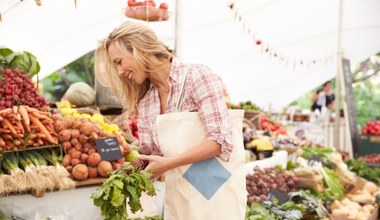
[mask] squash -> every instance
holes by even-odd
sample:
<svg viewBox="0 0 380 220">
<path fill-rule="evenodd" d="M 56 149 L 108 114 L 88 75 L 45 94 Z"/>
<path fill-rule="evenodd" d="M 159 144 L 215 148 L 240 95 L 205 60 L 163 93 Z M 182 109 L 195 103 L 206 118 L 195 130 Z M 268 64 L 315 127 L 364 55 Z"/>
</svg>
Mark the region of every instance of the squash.
<svg viewBox="0 0 380 220">
<path fill-rule="evenodd" d="M 72 84 L 66 92 L 64 98 L 68 101 L 73 105 L 77 107 L 81 107 L 93 105 L 95 102 L 96 97 L 96 93 L 94 89 L 90 86 L 87 84 L 83 82 L 77 82 Z"/>
</svg>

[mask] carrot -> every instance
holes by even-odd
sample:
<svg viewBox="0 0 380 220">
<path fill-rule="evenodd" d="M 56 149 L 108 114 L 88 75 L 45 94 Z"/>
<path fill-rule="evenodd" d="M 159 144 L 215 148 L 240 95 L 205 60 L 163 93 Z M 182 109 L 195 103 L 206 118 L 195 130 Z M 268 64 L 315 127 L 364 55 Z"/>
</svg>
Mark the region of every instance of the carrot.
<svg viewBox="0 0 380 220">
<path fill-rule="evenodd" d="M 48 119 L 46 120 L 51 119 L 46 115 L 40 114 L 40 112 L 32 112 L 31 114 L 40 119 Z"/>
<path fill-rule="evenodd" d="M 18 126 L 20 128 L 22 133 L 25 133 L 24 127 L 23 126 L 21 122 L 22 121 L 16 121 L 17 128 Z"/>
<path fill-rule="evenodd" d="M 1 147 L 5 147 L 6 145 L 5 146 L 5 142 L 0 136 L 0 145 Z"/>
<path fill-rule="evenodd" d="M 37 137 L 42 138 L 46 138 L 46 135 L 41 133 L 37 133 Z"/>
<path fill-rule="evenodd" d="M 38 112 L 38 109 L 33 108 L 28 106 L 25 106 L 27 110 L 27 111 L 31 113 L 32 112 Z"/>
<path fill-rule="evenodd" d="M 1 128 L 0 129 L 0 133 L 11 133 L 11 131 L 7 129 Z"/>
<path fill-rule="evenodd" d="M 7 109 L 0 110 L 0 115 L 4 115 L 3 116 L 7 115 L 13 111 L 13 109 L 9 108 L 5 108 Z"/>
<path fill-rule="evenodd" d="M 35 115 L 29 115 L 31 122 L 35 124 L 39 129 L 42 134 L 46 135 L 46 141 L 47 139 L 50 143 L 57 144 L 56 140 L 55 142 L 54 140 L 43 124 L 35 117 L 33 116 Z"/>
<path fill-rule="evenodd" d="M 8 150 L 12 150 L 12 145 L 14 144 L 10 141 L 5 141 L 5 149 Z"/>
<path fill-rule="evenodd" d="M 30 134 L 28 138 L 30 140 L 32 140 L 37 137 L 37 134 Z"/>
<path fill-rule="evenodd" d="M 30 122 L 29 115 L 26 108 L 24 108 L 26 107 L 22 105 L 18 107 L 20 108 L 18 109 L 20 114 L 21 115 L 25 125 L 28 126 L 30 125 Z"/>
<path fill-rule="evenodd" d="M 3 134 L 5 133 L 1 134 L 1 137 L 4 139 L 12 140 L 14 138 L 9 134 Z"/>
<path fill-rule="evenodd" d="M 44 145 L 44 143 L 42 139 L 40 138 L 38 138 L 37 141 L 38 145 L 40 146 Z"/>
<path fill-rule="evenodd" d="M 24 138 L 24 134 L 16 134 L 12 135 L 13 137 L 18 138 Z"/>
<path fill-rule="evenodd" d="M 3 121 L 4 124 L 7 128 L 8 126 L 8 128 L 13 134 L 17 134 L 16 130 L 15 129 L 8 119 L 4 118 Z"/>
<path fill-rule="evenodd" d="M 22 120 L 22 124 L 23 124 L 26 131 L 26 132 L 30 132 L 31 130 L 30 125 L 26 125 L 24 121 L 25 120 Z"/>
<path fill-rule="evenodd" d="M 18 106 L 13 106 L 13 113 L 16 114 L 18 113 Z"/>
</svg>

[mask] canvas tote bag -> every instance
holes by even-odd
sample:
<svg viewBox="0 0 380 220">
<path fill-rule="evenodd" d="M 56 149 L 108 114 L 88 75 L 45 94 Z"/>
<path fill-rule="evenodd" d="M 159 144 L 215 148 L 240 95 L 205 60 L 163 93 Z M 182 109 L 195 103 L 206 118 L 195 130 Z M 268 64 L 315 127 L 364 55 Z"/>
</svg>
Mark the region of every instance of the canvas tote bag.
<svg viewBox="0 0 380 220">
<path fill-rule="evenodd" d="M 229 117 L 232 127 L 232 136 L 233 150 L 228 162 L 223 161 L 216 157 L 192 164 L 182 166 L 165 172 L 164 220 L 244 220 L 245 218 L 247 195 L 244 165 L 245 155 L 242 133 L 243 110 L 229 110 Z M 179 112 L 182 99 L 184 95 L 185 81 L 190 68 L 189 66 L 183 71 L 185 71 L 181 86 L 182 90 L 177 106 L 177 112 L 160 115 L 156 117 L 156 122 L 159 144 L 164 157 L 169 157 L 177 155 L 201 143 L 206 137 L 205 127 L 199 117 L 197 112 Z"/>
</svg>

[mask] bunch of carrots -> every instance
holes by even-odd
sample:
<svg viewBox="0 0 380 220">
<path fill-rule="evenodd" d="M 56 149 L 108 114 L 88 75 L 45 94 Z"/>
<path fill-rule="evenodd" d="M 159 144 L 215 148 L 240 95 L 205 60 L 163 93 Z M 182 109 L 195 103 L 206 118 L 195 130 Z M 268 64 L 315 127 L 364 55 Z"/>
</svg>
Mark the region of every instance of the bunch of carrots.
<svg viewBox="0 0 380 220">
<path fill-rule="evenodd" d="M 16 150 L 28 147 L 37 147 L 52 144 L 58 144 L 58 136 L 54 129 L 54 122 L 51 118 L 51 112 L 43 111 L 24 105 L 20 105 L 0 110 L 0 150 Z"/>
</svg>

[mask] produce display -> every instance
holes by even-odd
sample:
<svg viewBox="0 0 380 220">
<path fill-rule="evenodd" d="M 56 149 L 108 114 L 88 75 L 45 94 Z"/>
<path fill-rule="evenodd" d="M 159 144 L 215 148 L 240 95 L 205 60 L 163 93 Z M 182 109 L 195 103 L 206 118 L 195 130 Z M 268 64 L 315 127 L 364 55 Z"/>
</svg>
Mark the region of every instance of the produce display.
<svg viewBox="0 0 380 220">
<path fill-rule="evenodd" d="M 0 196 L 3 196 L 16 193 L 31 192 L 37 195 L 46 191 L 71 189 L 75 187 L 75 185 L 71 178 L 68 178 L 69 174 L 63 167 L 59 159 L 59 155 L 56 148 L 43 148 L 45 149 L 23 151 L 21 152 L 7 152 L 0 161 Z"/>
<path fill-rule="evenodd" d="M 24 74 L 16 69 L 12 71 L 12 70 L 7 68 L 2 75 L 0 72 L 0 110 L 7 108 L 10 108 L 14 106 L 21 105 L 26 105 L 30 107 L 40 108 L 42 107 L 46 107 L 47 103 L 46 99 L 42 96 L 38 94 L 31 80 Z"/>
<path fill-rule="evenodd" d="M 45 145 L 58 144 L 57 134 L 54 129 L 53 122 L 50 112 L 40 111 L 37 109 L 22 105 L 18 106 L 14 106 L 11 108 L 7 108 L 0 111 L 0 126 L 1 124 L 0 133 L 0 150 L 16 150 L 29 147 L 37 147 Z"/>
<path fill-rule="evenodd" d="M 129 152 L 129 147 L 125 140 L 120 135 L 112 134 L 112 132 L 107 132 L 112 129 L 112 126 L 104 124 L 101 115 L 88 116 L 85 114 L 74 113 L 74 116 L 70 115 L 54 114 L 52 117 L 54 121 L 54 127 L 59 136 L 59 141 L 62 145 L 65 152 L 62 162 L 67 171 L 72 174 L 73 178 L 79 181 L 89 178 L 94 178 L 99 176 L 106 177 L 114 170 L 118 169 L 124 165 L 124 157 L 118 160 L 110 162 L 102 160 L 100 155 L 97 151 L 95 141 L 101 138 L 116 137 L 120 146 L 120 150 L 122 154 Z"/>
<path fill-rule="evenodd" d="M 380 167 L 380 154 L 376 153 L 372 154 L 370 154 L 363 156 L 363 160 L 369 164 L 372 165 L 379 165 Z"/>
<path fill-rule="evenodd" d="M 361 160 L 353 160 L 351 159 L 346 161 L 347 164 L 349 169 L 350 170 L 354 172 L 359 176 L 364 178 L 377 184 L 380 184 L 380 168 L 372 167 L 369 166 L 365 161 Z"/>
<path fill-rule="evenodd" d="M 230 108 L 233 109 L 241 109 L 251 111 L 261 111 L 260 107 L 259 107 L 251 102 L 252 101 L 247 101 L 245 102 L 240 102 L 236 104 L 230 104 Z"/>
<path fill-rule="evenodd" d="M 168 11 L 168 7 L 167 3 L 161 3 L 157 8 L 154 0 L 137 1 L 135 0 L 128 0 L 128 6 L 126 9 L 125 14 L 127 17 L 146 21 L 164 21 L 168 20 L 169 16 Z"/>
<path fill-rule="evenodd" d="M 363 134 L 374 135 L 380 135 L 380 120 L 376 120 L 372 121 L 368 121 L 363 128 L 362 131 Z"/>
<path fill-rule="evenodd" d="M 250 205 L 254 202 L 260 202 L 268 200 L 268 193 L 270 189 L 274 189 L 284 193 L 286 193 L 294 191 L 295 181 L 294 176 L 276 168 L 269 168 L 261 169 L 255 166 L 253 175 L 249 174 L 246 177 L 248 196 L 248 205 Z"/>
<path fill-rule="evenodd" d="M 267 201 L 260 203 L 255 202 L 247 208 L 246 220 L 277 220 L 281 219 L 302 220 L 300 219 L 308 220 L 317 219 L 321 220 L 325 219 L 329 219 L 327 211 L 320 202 L 320 201 L 313 196 L 303 191 L 289 193 L 289 200 L 283 204 L 279 204 L 277 200 Z"/>
<path fill-rule="evenodd" d="M 267 131 L 279 134 L 281 134 L 285 135 L 287 133 L 285 129 L 283 129 L 279 123 L 271 120 L 267 117 L 264 114 L 263 116 L 262 114 L 260 123 L 261 129 L 262 130 Z"/>
</svg>

